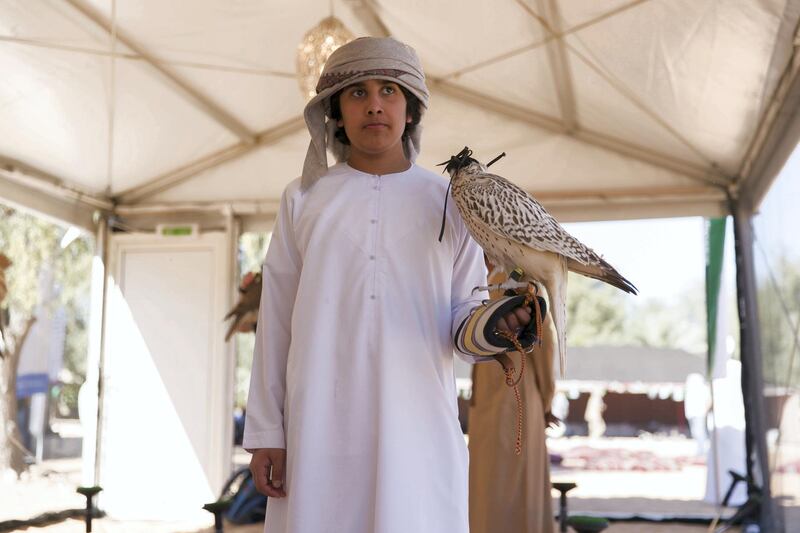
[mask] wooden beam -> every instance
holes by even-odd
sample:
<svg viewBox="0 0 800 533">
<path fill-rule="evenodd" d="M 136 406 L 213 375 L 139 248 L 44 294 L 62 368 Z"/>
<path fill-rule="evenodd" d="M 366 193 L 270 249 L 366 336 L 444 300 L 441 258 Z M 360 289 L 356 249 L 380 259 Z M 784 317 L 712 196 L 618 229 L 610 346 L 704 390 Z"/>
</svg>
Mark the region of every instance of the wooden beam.
<svg viewBox="0 0 800 533">
<path fill-rule="evenodd" d="M 708 186 L 665 186 L 663 187 L 628 187 L 624 188 L 557 190 L 530 191 L 540 202 L 579 202 L 594 203 L 598 202 L 613 203 L 636 202 L 642 200 L 664 199 L 696 201 L 700 199 L 727 200 L 724 191 L 716 187 Z"/>
<path fill-rule="evenodd" d="M 110 34 L 114 32 L 117 40 L 138 55 L 155 70 L 173 87 L 186 97 L 193 104 L 237 136 L 245 143 L 251 144 L 255 142 L 255 136 L 252 131 L 235 117 L 180 77 L 174 72 L 166 68 L 156 57 L 117 26 L 112 28 L 112 23 L 96 10 L 79 0 L 65 0 L 90 20 Z"/>
<path fill-rule="evenodd" d="M 116 212 L 123 216 L 161 214 L 170 214 L 178 212 L 213 212 L 236 215 L 263 215 L 270 218 L 278 214 L 280 201 L 275 199 L 261 199 L 255 200 L 243 199 L 220 202 L 214 201 L 205 202 L 201 201 L 193 202 L 167 202 L 129 205 L 119 205 Z"/>
<path fill-rule="evenodd" d="M 192 178 L 205 171 L 232 160 L 238 159 L 257 148 L 270 145 L 282 139 L 287 136 L 302 130 L 306 126 L 303 116 L 297 116 L 274 127 L 257 134 L 253 143 L 239 143 L 229 146 L 156 177 L 143 184 L 130 188 L 115 195 L 115 200 L 120 204 L 135 204 L 158 193 L 171 188 Z"/>
<path fill-rule="evenodd" d="M 137 54 L 129 52 L 112 52 L 112 51 L 58 43 L 40 39 L 35 39 L 4 35 L 0 35 L 0 42 L 8 42 L 21 45 L 65 51 L 80 54 L 114 58 L 133 61 L 144 61 L 143 57 Z M 268 77 L 276 77 L 292 79 L 296 79 L 296 74 L 292 72 L 269 69 L 245 67 L 204 62 L 169 60 L 160 59 L 159 64 L 166 65 L 222 72 Z"/>
<path fill-rule="evenodd" d="M 60 200 L 69 199 L 94 209 L 109 210 L 113 207 L 112 202 L 106 197 L 90 193 L 72 184 L 65 180 L 45 171 L 11 157 L 0 155 L 0 172 L 6 181 L 12 181 L 28 188 L 43 192 L 52 197 Z"/>
<path fill-rule="evenodd" d="M 591 146 L 604 149 L 632 159 L 674 172 L 696 181 L 721 187 L 726 187 L 731 184 L 731 179 L 723 175 L 716 169 L 708 168 L 619 139 L 603 133 L 581 128 L 569 133 L 562 122 L 557 118 L 542 114 L 473 90 L 462 87 L 452 82 L 429 76 L 428 82 L 431 87 L 446 95 L 481 109 L 555 133 L 569 135 L 575 139 Z"/>
<path fill-rule="evenodd" d="M 350 2 L 352 12 L 366 28 L 369 35 L 376 37 L 387 37 L 391 35 L 391 32 L 383 22 L 377 11 L 378 10 L 373 0 L 354 0 Z"/>
<path fill-rule="evenodd" d="M 49 184 L 57 186 L 65 182 L 64 180 L 50 173 L 11 157 L 0 154 L 0 169 L 10 173 L 16 173 L 23 174 Z"/>
<path fill-rule="evenodd" d="M 545 207 L 552 215 L 562 222 L 576 222 L 649 218 L 661 218 L 685 216 L 723 216 L 727 214 L 727 197 L 721 189 L 711 186 L 670 186 L 658 187 L 561 190 L 530 191 Z"/>
<path fill-rule="evenodd" d="M 546 44 L 555 39 L 560 39 L 566 36 L 590 27 L 608 18 L 609 18 L 649 0 L 635 0 L 628 4 L 620 6 L 610 11 L 568 29 L 557 35 L 552 33 L 547 34 L 544 38 L 514 49 L 506 51 L 500 54 L 480 61 L 443 75 L 442 79 L 452 79 L 469 72 L 491 65 L 537 48 Z"/>
<path fill-rule="evenodd" d="M 10 179 L 7 172 L 0 170 L 0 202 L 4 203 L 16 208 L 34 213 L 38 216 L 42 216 L 58 224 L 69 224 L 81 228 L 90 232 L 94 232 L 94 224 L 93 217 L 96 209 L 83 203 L 66 198 L 60 195 L 45 193 L 40 189 L 25 185 L 15 179 Z"/>
<path fill-rule="evenodd" d="M 753 211 L 757 209 L 772 184 L 800 140 L 800 68 L 800 56 L 797 52 L 797 41 L 800 37 L 800 25 L 795 34 L 795 44 L 792 55 L 774 91 L 769 103 L 766 107 L 740 169 L 737 187 L 741 205 Z"/>
<path fill-rule="evenodd" d="M 597 189 L 553 190 L 529 190 L 537 199 L 547 206 L 572 207 L 600 207 L 612 205 L 635 204 L 646 202 L 684 203 L 689 204 L 726 202 L 726 196 L 722 190 L 709 186 L 668 186 L 664 187 L 638 187 Z M 200 213 L 215 212 L 254 217 L 272 218 L 278 213 L 279 199 L 263 199 L 234 199 L 222 201 L 200 201 L 145 203 L 117 206 L 116 213 L 123 216 L 155 215 L 193 212 Z"/>
<path fill-rule="evenodd" d="M 568 202 L 544 203 L 549 213 L 562 223 L 579 222 L 589 222 L 619 220 L 632 220 L 658 218 L 687 217 L 718 217 L 728 215 L 727 200 L 686 200 L 666 201 L 662 199 L 650 200 L 642 199 L 636 202 L 614 203 L 588 203 Z"/>
<path fill-rule="evenodd" d="M 573 133 L 578 127 L 577 111 L 572 78 L 567 53 L 563 41 L 560 37 L 562 23 L 560 12 L 556 0 L 536 0 L 543 17 L 548 23 L 546 30 L 550 35 L 559 37 L 551 40 L 545 45 L 549 64 L 552 72 L 562 119 L 566 133 Z"/>
</svg>

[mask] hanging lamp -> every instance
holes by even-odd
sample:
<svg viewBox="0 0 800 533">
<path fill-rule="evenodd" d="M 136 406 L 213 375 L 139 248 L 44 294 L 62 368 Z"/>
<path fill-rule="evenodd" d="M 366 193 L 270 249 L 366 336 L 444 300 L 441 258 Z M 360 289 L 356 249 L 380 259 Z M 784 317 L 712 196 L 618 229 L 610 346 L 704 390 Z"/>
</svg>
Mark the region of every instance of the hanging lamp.
<svg viewBox="0 0 800 533">
<path fill-rule="evenodd" d="M 353 40 L 355 36 L 349 31 L 339 19 L 332 15 L 320 22 L 306 33 L 298 46 L 296 61 L 297 78 L 302 94 L 307 102 L 316 95 L 316 85 L 326 62 L 330 56 L 336 49 Z"/>
</svg>

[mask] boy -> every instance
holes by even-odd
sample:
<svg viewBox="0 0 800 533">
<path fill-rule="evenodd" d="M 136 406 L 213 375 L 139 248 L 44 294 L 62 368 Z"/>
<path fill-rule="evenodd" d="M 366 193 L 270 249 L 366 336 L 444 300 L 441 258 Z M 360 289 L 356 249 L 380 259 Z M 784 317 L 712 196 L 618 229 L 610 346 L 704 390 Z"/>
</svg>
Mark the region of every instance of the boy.
<svg viewBox="0 0 800 533">
<path fill-rule="evenodd" d="M 458 422 L 453 366 L 453 336 L 486 294 L 470 291 L 486 282 L 482 251 L 470 237 L 456 209 L 448 210 L 443 242 L 436 241 L 447 181 L 413 164 L 420 147 L 420 121 L 429 99 L 420 62 L 411 48 L 393 39 L 361 38 L 341 47 L 330 57 L 317 85 L 317 96 L 306 105 L 305 117 L 312 138 L 301 178 L 291 183 L 284 193 L 263 270 L 263 286 L 243 446 L 253 453 L 251 468 L 258 489 L 269 496 L 265 529 L 270 533 L 467 532 L 467 452 Z M 521 309 L 504 315 L 509 330 L 530 322 L 529 312 Z M 326 149 L 332 150 L 339 163 L 328 169 Z M 469 354 L 460 354 L 471 363 L 481 359 Z"/>
</svg>

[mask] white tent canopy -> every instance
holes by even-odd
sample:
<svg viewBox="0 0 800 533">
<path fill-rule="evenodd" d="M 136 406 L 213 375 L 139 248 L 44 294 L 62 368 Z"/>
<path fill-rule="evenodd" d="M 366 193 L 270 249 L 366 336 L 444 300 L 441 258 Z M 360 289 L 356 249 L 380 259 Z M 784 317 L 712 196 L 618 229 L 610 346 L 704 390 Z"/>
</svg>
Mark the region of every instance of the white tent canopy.
<svg viewBox="0 0 800 533">
<path fill-rule="evenodd" d="M 283 187 L 299 173 L 308 138 L 302 119 L 303 100 L 294 74 L 296 48 L 304 33 L 332 11 L 356 34 L 391 34 L 417 48 L 433 91 L 431 112 L 425 117 L 421 163 L 429 168 L 468 144 L 483 161 L 507 151 L 498 171 L 531 191 L 562 221 L 701 214 L 726 212 L 726 194 L 765 177 L 758 158 L 774 160 L 769 133 L 784 141 L 795 81 L 794 40 L 800 6 L 797 1 L 740 2 L 527 0 L 435 2 L 349 0 L 308 2 L 195 0 L 188 2 L 81 0 L 5 0 L 0 5 L 0 180 L 3 198 L 88 227 L 92 210 L 116 208 L 120 214 L 228 206 L 248 221 L 273 215 Z"/>
<path fill-rule="evenodd" d="M 97 433 L 112 441 L 147 432 L 155 419 L 174 429 L 167 415 L 183 420 L 221 419 L 233 369 L 220 320 L 236 288 L 235 247 L 241 228 L 268 228 L 284 186 L 300 172 L 308 141 L 302 117 L 304 103 L 294 71 L 296 49 L 305 33 L 333 11 L 355 35 L 392 35 L 417 48 L 432 88 L 431 111 L 425 116 L 421 164 L 429 168 L 468 145 L 483 162 L 504 151 L 509 155 L 493 169 L 529 190 L 561 221 L 734 213 L 743 369 L 750 384 L 744 392 L 751 419 L 749 426 L 761 472 L 768 472 L 750 218 L 800 137 L 800 55 L 796 54 L 800 0 L 723 1 L 715 0 L 462 0 L 457 2 L 393 0 L 181 0 L 0 0 L 0 200 L 97 232 L 98 275 L 92 315 L 91 384 L 110 378 L 111 400 L 99 404 L 109 412 L 134 405 L 139 391 L 130 389 L 127 367 L 105 368 L 102 355 L 109 351 L 112 363 L 128 363 L 173 395 L 170 410 L 155 402 L 137 425 L 100 412 Z M 200 405 L 182 389 L 171 340 L 193 338 L 198 327 L 210 336 L 198 349 L 206 366 L 187 364 L 199 379 L 225 374 L 215 385 L 216 405 Z M 222 480 L 227 430 L 215 431 L 212 444 L 197 436 L 208 428 L 190 425 L 181 438 L 201 451 L 176 456 L 203 462 L 206 493 Z M 108 228 L 144 229 L 173 220 L 198 222 L 205 231 L 196 243 L 158 241 L 151 233 L 109 234 Z M 111 484 L 131 474 L 127 461 L 104 458 Z M 159 312 L 181 317 L 165 337 Z M 109 491 L 111 503 L 134 505 L 123 490 Z M 774 522 L 767 504 L 761 518 L 766 530 Z M 147 357 L 124 357 L 131 345 Z M 768 477 L 763 487 L 765 502 L 770 502 Z M 172 484 L 156 487 L 172 495 Z"/>
</svg>

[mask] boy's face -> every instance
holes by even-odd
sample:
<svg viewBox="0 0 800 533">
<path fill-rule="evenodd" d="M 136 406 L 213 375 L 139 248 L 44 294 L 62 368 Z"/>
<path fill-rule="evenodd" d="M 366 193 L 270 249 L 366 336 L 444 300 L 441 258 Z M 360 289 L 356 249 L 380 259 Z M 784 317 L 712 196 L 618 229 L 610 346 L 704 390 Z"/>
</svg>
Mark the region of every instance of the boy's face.
<svg viewBox="0 0 800 533">
<path fill-rule="evenodd" d="M 384 80 L 370 79 L 347 87 L 341 91 L 340 106 L 342 117 L 336 124 L 344 128 L 350 143 L 352 153 L 369 157 L 396 156 L 404 150 L 401 140 L 406 124 L 411 122 L 411 117 L 407 112 L 406 99 L 400 88 L 396 83 Z"/>
</svg>

